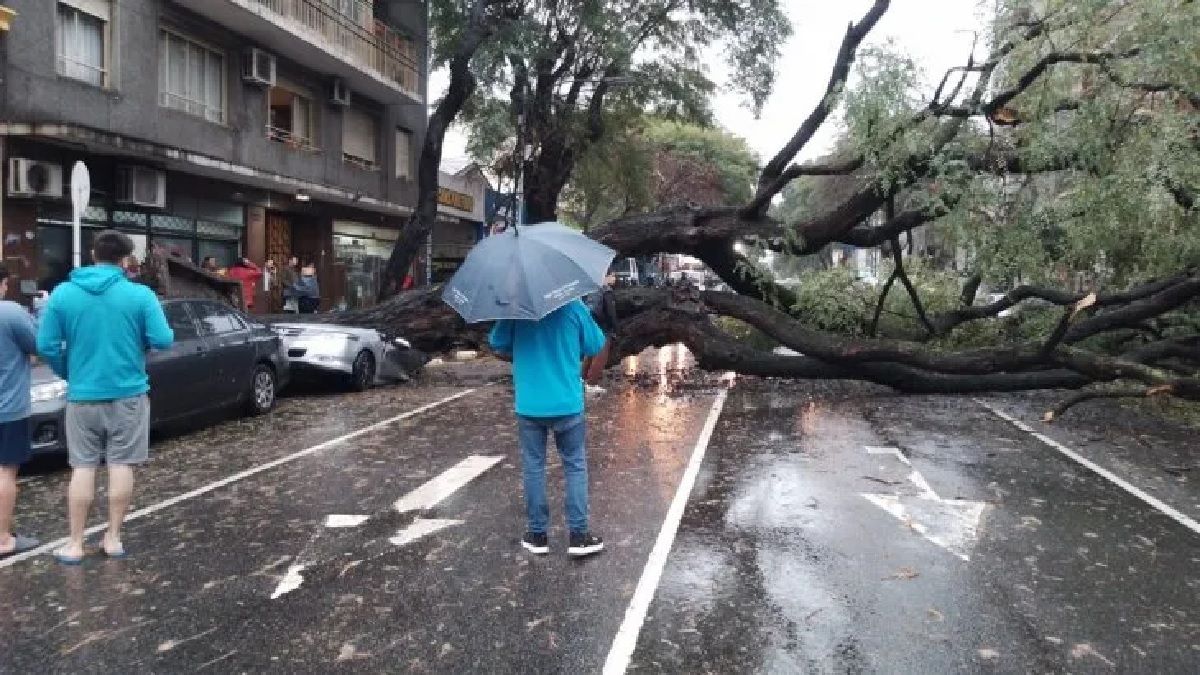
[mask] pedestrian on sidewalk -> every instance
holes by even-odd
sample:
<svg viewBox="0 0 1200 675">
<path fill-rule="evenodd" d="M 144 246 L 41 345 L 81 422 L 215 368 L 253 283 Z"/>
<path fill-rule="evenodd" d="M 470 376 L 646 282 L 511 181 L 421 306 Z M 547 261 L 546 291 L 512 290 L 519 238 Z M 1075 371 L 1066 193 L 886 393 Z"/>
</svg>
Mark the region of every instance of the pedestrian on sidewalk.
<svg viewBox="0 0 1200 675">
<path fill-rule="evenodd" d="M 238 281 L 241 286 L 243 302 L 243 311 L 250 312 L 254 307 L 254 302 L 256 287 L 259 280 L 263 278 L 263 272 L 258 266 L 247 258 L 241 258 L 227 270 L 226 277 Z"/>
<path fill-rule="evenodd" d="M 590 311 L 606 337 L 604 345 L 599 354 L 585 360 L 583 366 L 583 376 L 588 393 L 597 394 L 606 392 L 599 383 L 607 366 L 612 338 L 616 332 L 618 322 L 615 295 L 613 288 L 616 280 L 614 275 L 610 274 L 605 278 L 605 287 L 589 298 Z"/>
<path fill-rule="evenodd" d="M 32 454 L 29 418 L 31 413 L 30 360 L 36 352 L 36 324 L 32 316 L 18 303 L 0 299 L 0 557 L 5 557 L 35 548 L 40 544 L 36 539 L 13 533 L 13 515 L 18 494 L 17 478 L 20 466 L 29 460 Z M 8 271 L 0 265 L 0 298 L 5 298 L 8 290 Z"/>
<path fill-rule="evenodd" d="M 546 467 L 547 437 L 552 432 L 563 464 L 566 484 L 565 506 L 569 535 L 569 556 L 580 557 L 600 552 L 604 546 L 601 538 L 593 535 L 589 529 L 585 402 L 580 367 L 583 357 L 597 355 L 604 346 L 605 336 L 582 301 L 576 299 L 536 321 L 507 319 L 496 322 L 490 335 L 491 346 L 497 352 L 512 359 L 515 390 L 515 407 L 522 457 L 523 479 L 528 528 L 522 542 L 524 548 L 535 554 L 548 554 L 549 507 L 546 492 Z"/>
<path fill-rule="evenodd" d="M 313 314 L 319 309 L 321 299 L 319 283 L 317 278 L 315 265 L 308 263 L 301 270 L 300 276 L 293 287 L 295 296 L 297 300 L 299 314 Z"/>
<path fill-rule="evenodd" d="M 297 282 L 299 278 L 299 259 L 295 256 L 290 256 L 287 263 L 282 269 L 280 273 L 280 285 L 283 302 L 282 310 L 286 313 L 297 313 L 299 310 L 299 306 L 295 288 Z"/>
<path fill-rule="evenodd" d="M 118 263 L 134 249 L 129 236 L 112 230 L 97 234 L 93 244 L 93 265 L 72 271 L 69 282 L 60 285 L 51 296 L 40 323 L 37 339 L 38 351 L 56 373 L 68 382 L 68 403 L 65 418 L 65 431 L 73 474 L 68 489 L 69 541 L 54 554 L 61 564 L 80 564 L 84 556 L 84 531 L 93 500 L 96 470 L 102 461 L 107 465 L 109 521 L 102 543 L 103 552 L 113 559 L 126 556 L 120 531 L 132 498 L 135 467 L 148 459 L 150 409 L 145 358 L 147 349 L 166 350 L 175 340 L 157 297 L 148 287 L 127 281 Z"/>
</svg>

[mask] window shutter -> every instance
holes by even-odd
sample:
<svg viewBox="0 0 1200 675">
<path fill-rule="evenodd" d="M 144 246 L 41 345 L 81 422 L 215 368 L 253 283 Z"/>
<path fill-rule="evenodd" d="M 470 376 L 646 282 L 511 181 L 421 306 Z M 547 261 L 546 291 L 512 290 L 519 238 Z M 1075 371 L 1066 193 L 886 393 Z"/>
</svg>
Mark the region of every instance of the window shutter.
<svg viewBox="0 0 1200 675">
<path fill-rule="evenodd" d="M 354 108 L 345 109 L 343 120 L 343 153 L 375 164 L 376 160 L 377 133 L 375 120 L 365 112 Z"/>
<path fill-rule="evenodd" d="M 402 129 L 397 129 L 395 141 L 396 143 L 396 178 L 411 178 L 412 153 L 412 136 L 410 132 Z"/>
</svg>

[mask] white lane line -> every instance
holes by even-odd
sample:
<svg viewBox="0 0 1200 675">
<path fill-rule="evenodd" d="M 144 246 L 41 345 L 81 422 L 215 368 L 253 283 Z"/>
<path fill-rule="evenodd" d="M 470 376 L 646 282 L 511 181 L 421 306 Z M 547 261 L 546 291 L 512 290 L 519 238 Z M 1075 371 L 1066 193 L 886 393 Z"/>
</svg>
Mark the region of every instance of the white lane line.
<svg viewBox="0 0 1200 675">
<path fill-rule="evenodd" d="M 1174 508 L 1130 483 L 1109 470 L 1084 457 L 1070 448 L 1044 434 L 1035 431 L 1026 424 L 985 401 L 976 399 L 977 403 L 999 417 L 1028 432 L 1035 438 L 1111 482 L 1192 531 L 1193 533 L 1200 534 L 1200 523 Z"/>
<path fill-rule="evenodd" d="M 125 517 L 125 522 L 136 520 L 276 467 L 322 451 L 337 445 L 363 436 L 475 393 L 477 389 L 472 388 L 381 421 L 355 431 L 261 465 L 240 472 L 220 480 L 130 513 Z M 0 568 L 8 567 L 20 562 L 58 549 L 68 541 L 65 537 L 20 554 L 0 560 Z M 107 526 L 107 522 L 87 529 L 84 533 L 88 536 L 104 531 Z"/>
<path fill-rule="evenodd" d="M 485 472 L 503 459 L 503 456 L 473 456 L 466 458 L 416 489 L 406 494 L 394 503 L 395 509 L 402 513 L 418 510 L 425 510 L 431 508 Z"/>
<path fill-rule="evenodd" d="M 687 503 L 697 478 L 703 459 L 728 395 L 728 388 L 722 388 L 712 406 L 664 521 L 611 648 L 602 671 L 604 675 L 619 675 L 625 673 L 631 661 L 639 635 L 660 580 Z"/>
</svg>

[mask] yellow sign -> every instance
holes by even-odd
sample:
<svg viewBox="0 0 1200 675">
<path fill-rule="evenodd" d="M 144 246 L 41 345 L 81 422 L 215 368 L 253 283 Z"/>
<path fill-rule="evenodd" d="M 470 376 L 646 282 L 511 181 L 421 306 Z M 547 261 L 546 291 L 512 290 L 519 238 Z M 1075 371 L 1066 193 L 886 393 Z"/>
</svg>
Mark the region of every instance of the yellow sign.
<svg viewBox="0 0 1200 675">
<path fill-rule="evenodd" d="M 455 191 L 445 187 L 439 187 L 438 196 L 438 203 L 442 205 L 457 209 L 464 211 L 473 211 L 474 203 L 474 197 L 468 194 Z"/>
<path fill-rule="evenodd" d="M 11 21 L 18 13 L 6 6 L 0 6 L 0 32 L 8 32 L 11 27 Z"/>
</svg>

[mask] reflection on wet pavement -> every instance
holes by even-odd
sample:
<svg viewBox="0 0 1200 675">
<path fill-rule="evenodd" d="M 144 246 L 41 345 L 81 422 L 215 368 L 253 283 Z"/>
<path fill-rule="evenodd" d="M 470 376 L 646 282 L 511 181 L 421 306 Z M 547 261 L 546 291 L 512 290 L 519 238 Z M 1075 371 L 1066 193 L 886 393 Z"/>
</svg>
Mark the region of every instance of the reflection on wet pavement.
<svg viewBox="0 0 1200 675">
<path fill-rule="evenodd" d="M 1200 626 L 1194 613 L 1200 604 L 1200 546 L 1183 528 L 1096 477 L 1066 463 L 962 398 L 896 397 L 852 386 L 799 384 L 742 387 L 730 397 L 635 654 L 634 669 L 653 672 L 1035 672 L 1061 671 L 1194 672 L 1200 653 Z M 922 494 L 907 476 L 917 470 L 941 498 L 986 502 L 981 537 L 966 562 L 921 535 L 922 514 L 902 523 L 861 496 L 869 493 Z M 901 455 L 869 454 L 864 447 L 899 447 Z"/>
</svg>

